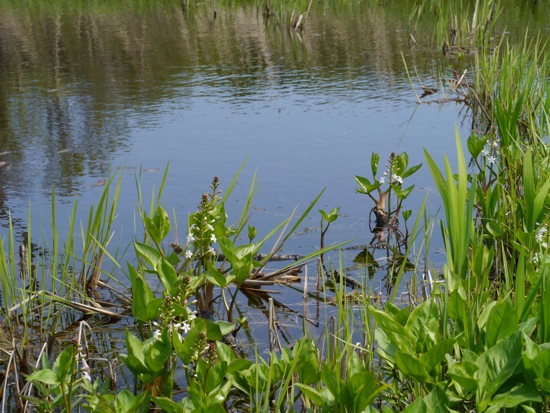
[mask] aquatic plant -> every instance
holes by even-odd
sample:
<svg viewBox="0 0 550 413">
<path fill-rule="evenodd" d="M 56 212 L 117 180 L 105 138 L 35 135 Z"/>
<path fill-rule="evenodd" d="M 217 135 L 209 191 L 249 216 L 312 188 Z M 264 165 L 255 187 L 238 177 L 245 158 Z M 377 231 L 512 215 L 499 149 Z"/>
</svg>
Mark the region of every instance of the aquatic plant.
<svg viewBox="0 0 550 413">
<path fill-rule="evenodd" d="M 404 180 L 416 172 L 421 166 L 421 164 L 410 167 L 408 165 L 408 155 L 405 153 L 398 154 L 392 153 L 385 166 L 386 170 L 378 177 L 379 154 L 373 153 L 371 157 L 371 170 L 373 178 L 373 183 L 368 178 L 361 176 L 356 176 L 355 179 L 359 186 L 356 191 L 359 193 L 367 195 L 375 204 L 371 211 L 375 218 L 375 227 L 370 230 L 375 233 L 375 237 L 371 243 L 376 240 L 377 244 L 388 244 L 393 236 L 399 245 L 405 235 L 399 230 L 399 218 L 401 214 L 402 203 L 407 198 L 414 188 L 414 185 L 404 188 L 402 187 Z M 382 189 L 384 185 L 388 185 L 386 189 Z M 407 211 L 404 216 L 410 216 Z"/>
</svg>

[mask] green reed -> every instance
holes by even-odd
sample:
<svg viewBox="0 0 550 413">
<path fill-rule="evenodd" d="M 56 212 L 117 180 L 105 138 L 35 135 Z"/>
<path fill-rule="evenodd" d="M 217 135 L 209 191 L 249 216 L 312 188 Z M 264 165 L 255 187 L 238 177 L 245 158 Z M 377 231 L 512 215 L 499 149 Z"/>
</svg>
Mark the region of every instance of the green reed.
<svg viewBox="0 0 550 413">
<path fill-rule="evenodd" d="M 482 1 L 455 0 L 442 2 L 434 0 L 424 0 L 417 3 L 411 14 L 411 19 L 414 25 L 418 25 L 424 18 L 435 22 L 435 27 L 433 33 L 435 43 L 442 46 L 444 53 L 471 48 L 477 48 L 488 44 L 494 34 L 495 23 L 502 10 L 502 1 L 498 0 Z"/>
</svg>

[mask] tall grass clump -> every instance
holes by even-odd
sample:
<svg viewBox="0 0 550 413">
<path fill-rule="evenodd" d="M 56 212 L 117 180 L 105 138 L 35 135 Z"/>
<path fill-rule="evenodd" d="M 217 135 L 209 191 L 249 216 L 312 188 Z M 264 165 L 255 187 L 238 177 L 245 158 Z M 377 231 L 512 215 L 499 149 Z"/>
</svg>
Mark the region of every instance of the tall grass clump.
<svg viewBox="0 0 550 413">
<path fill-rule="evenodd" d="M 77 207 L 76 201 L 68 222 L 68 232 L 61 238 L 59 234 L 55 192 L 52 193 L 50 240 L 35 236 L 47 231 L 31 228 L 32 215 L 29 207 L 28 220 L 24 239 L 19 239 L 10 218 L 8 233 L 0 243 L 0 278 L 2 297 L 0 311 L 2 321 L 0 345 L 9 358 L 3 381 L 3 398 L 8 397 L 17 400 L 20 407 L 31 391 L 26 378 L 44 355 L 56 350 L 56 340 L 72 332 L 72 323 L 81 317 L 91 314 L 100 314 L 110 317 L 119 317 L 115 302 L 107 308 L 102 304 L 100 278 L 109 279 L 112 271 L 104 271 L 105 256 L 115 259 L 117 252 L 109 248 L 116 211 L 120 182 L 115 186 L 109 181 L 97 205 L 90 209 L 86 222 L 81 224 L 78 232 Z"/>
<path fill-rule="evenodd" d="M 518 269 L 519 261 L 531 265 L 538 243 L 530 234 L 544 232 L 546 227 L 548 166 L 548 111 L 550 107 L 549 85 L 546 80 L 550 71 L 550 60 L 546 54 L 547 46 L 539 37 L 531 38 L 526 36 L 522 45 L 510 45 L 504 41 L 492 52 L 481 53 L 476 59 L 476 67 L 471 91 L 472 129 L 478 132 L 469 137 L 468 144 L 474 174 L 478 183 L 477 206 L 478 231 L 487 246 L 494 249 L 495 261 L 493 276 L 497 278 L 509 273 L 510 267 L 522 274 L 523 270 Z M 512 278 L 505 276 L 506 285 L 511 288 Z"/>
<path fill-rule="evenodd" d="M 434 42 L 442 47 L 444 53 L 460 50 L 472 51 L 488 44 L 494 34 L 495 23 L 502 10 L 501 0 L 484 1 L 478 0 L 474 2 L 463 0 L 442 1 L 432 0 L 421 0 L 414 8 L 411 14 L 411 20 L 415 26 L 423 19 L 429 19 L 435 23 L 433 34 Z"/>
</svg>

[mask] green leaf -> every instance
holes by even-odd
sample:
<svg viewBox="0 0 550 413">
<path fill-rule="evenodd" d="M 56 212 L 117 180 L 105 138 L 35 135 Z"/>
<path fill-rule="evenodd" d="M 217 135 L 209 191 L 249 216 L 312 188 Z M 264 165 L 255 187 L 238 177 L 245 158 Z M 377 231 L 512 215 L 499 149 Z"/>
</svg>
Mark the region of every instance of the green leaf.
<svg viewBox="0 0 550 413">
<path fill-rule="evenodd" d="M 375 402 L 376 397 L 389 385 L 381 385 L 379 384 L 373 371 L 363 371 L 363 372 L 352 375 L 346 384 L 353 398 L 353 409 L 350 411 L 362 412 L 370 405 Z"/>
<path fill-rule="evenodd" d="M 311 386 L 300 383 L 296 383 L 296 387 L 309 399 L 315 404 L 321 408 L 324 404 L 324 400 L 320 392 L 315 389 Z"/>
<path fill-rule="evenodd" d="M 330 223 L 335 221 L 338 217 L 338 216 L 340 209 L 339 207 L 335 208 L 334 208 L 329 212 L 328 217 L 328 222 Z"/>
<path fill-rule="evenodd" d="M 357 188 L 356 191 L 363 194 L 369 194 L 380 186 L 380 182 L 376 181 L 373 185 L 367 178 L 359 176 L 355 176 L 356 183 L 357 182 L 360 186 L 360 188 Z"/>
<path fill-rule="evenodd" d="M 313 345 L 311 340 L 301 339 L 296 342 L 292 352 L 294 360 L 299 360 L 296 366 L 296 371 L 298 375 L 300 382 L 306 384 L 311 384 L 317 382 L 319 379 L 320 373 L 318 351 Z"/>
<path fill-rule="evenodd" d="M 408 163 L 408 153 L 404 152 L 395 157 L 395 159 L 394 168 L 392 172 L 397 175 L 403 177 L 403 174 L 405 174 L 407 169 Z"/>
<path fill-rule="evenodd" d="M 378 171 L 379 158 L 380 160 L 379 154 L 373 152 L 371 156 L 371 168 L 372 174 L 375 180 L 376 180 L 376 176 Z"/>
<path fill-rule="evenodd" d="M 255 240 L 256 234 L 257 236 L 257 231 L 255 227 L 256 226 L 248 225 L 248 238 L 251 243 L 254 238 Z"/>
<path fill-rule="evenodd" d="M 327 364 L 323 364 L 321 370 L 321 380 L 325 385 L 329 391 L 334 397 L 337 401 L 341 396 L 342 388 L 344 387 L 344 383 L 340 377 L 340 376 L 335 374 Z"/>
<path fill-rule="evenodd" d="M 414 355 L 400 351 L 396 351 L 396 363 L 401 372 L 407 376 L 419 381 L 419 382 L 424 383 L 430 378 L 426 371 L 423 364 Z"/>
<path fill-rule="evenodd" d="M 462 361 L 452 365 L 449 369 L 448 373 L 451 378 L 464 389 L 465 392 L 474 392 L 477 387 L 477 378 L 474 376 L 478 369 L 476 363 L 469 361 Z"/>
<path fill-rule="evenodd" d="M 413 174 L 422 167 L 422 164 L 418 164 L 410 168 L 401 175 L 402 178 L 404 179 L 412 175 Z"/>
<path fill-rule="evenodd" d="M 220 327 L 220 324 L 211 321 L 206 319 L 201 320 L 204 322 L 206 329 L 206 338 L 209 340 L 217 341 L 222 339 L 223 337 Z M 234 328 L 234 324 L 228 323 L 231 324 L 232 329 Z"/>
<path fill-rule="evenodd" d="M 159 337 L 152 341 L 148 341 L 144 348 L 144 358 L 149 374 L 154 375 L 161 373 L 165 369 L 166 365 L 172 354 L 172 346 L 169 333 L 168 328 L 164 328 Z M 178 334 L 173 332 L 176 336 Z"/>
<path fill-rule="evenodd" d="M 157 266 L 157 274 L 167 293 L 172 296 L 176 294 L 178 290 L 180 280 L 173 265 L 166 259 L 161 257 L 160 261 L 160 265 Z"/>
<path fill-rule="evenodd" d="M 425 301 L 416 307 L 410 315 L 406 325 L 407 332 L 413 339 L 416 343 L 416 353 L 424 352 L 428 349 L 424 346 L 430 347 L 438 341 L 439 323 L 440 316 L 437 304 L 432 300 Z"/>
<path fill-rule="evenodd" d="M 449 404 L 449 400 L 444 390 L 443 390 L 438 386 L 434 386 L 433 390 L 425 397 L 424 396 L 424 401 L 426 405 L 427 412 L 431 413 L 435 413 L 444 412 L 448 411 Z"/>
<path fill-rule="evenodd" d="M 414 402 L 409 405 L 404 411 L 403 409 L 403 413 L 428 413 L 426 404 L 423 400 L 422 398 L 417 398 Z"/>
<path fill-rule="evenodd" d="M 134 246 L 139 257 L 143 259 L 150 265 L 152 269 L 156 270 L 161 257 L 161 254 L 157 250 L 150 246 L 139 242 L 134 242 Z"/>
<path fill-rule="evenodd" d="M 150 372 L 146 366 L 143 346 L 139 339 L 134 336 L 127 330 L 125 331 L 126 347 L 128 354 L 126 355 L 121 355 L 123 361 L 130 370 L 135 374 L 146 374 Z"/>
<path fill-rule="evenodd" d="M 68 345 L 62 352 L 55 361 L 52 369 L 56 374 L 59 382 L 64 382 L 68 381 L 74 372 L 75 366 L 75 361 L 74 352 L 75 350 L 73 345 Z"/>
<path fill-rule="evenodd" d="M 144 216 L 143 222 L 146 229 L 149 234 L 156 244 L 160 244 L 170 231 L 170 221 L 168 215 L 164 209 L 159 206 L 156 210 L 154 215 L 152 219 L 148 217 Z"/>
<path fill-rule="evenodd" d="M 146 308 L 146 317 L 147 321 L 149 321 L 154 320 L 159 318 L 162 305 L 164 301 L 164 299 L 160 297 L 154 299 L 149 302 Z"/>
<path fill-rule="evenodd" d="M 489 413 L 496 413 L 501 412 L 505 409 L 529 403 L 538 403 L 542 402 L 541 395 L 534 389 L 528 385 L 523 383 L 520 383 L 507 392 L 495 395 L 495 396 L 490 403 L 488 409 L 484 412 Z"/>
<path fill-rule="evenodd" d="M 399 200 L 404 200 L 407 198 L 414 188 L 414 185 L 411 186 L 405 189 L 401 189 L 400 184 L 392 184 L 391 186 L 392 188 L 396 194 Z"/>
<path fill-rule="evenodd" d="M 219 287 L 224 288 L 236 279 L 235 275 L 229 274 L 222 274 L 214 265 L 210 265 L 208 269 L 209 272 L 206 276 L 209 282 Z"/>
<path fill-rule="evenodd" d="M 488 221 L 486 224 L 486 228 L 490 235 L 494 238 L 498 238 L 506 234 L 506 229 L 502 228 L 501 224 L 495 221 Z"/>
<path fill-rule="evenodd" d="M 477 158 L 485 146 L 488 140 L 484 137 L 479 137 L 475 134 L 471 134 L 468 139 L 467 142 L 467 146 L 469 151 L 473 158 Z"/>
<path fill-rule="evenodd" d="M 202 349 L 197 348 L 198 343 L 205 340 L 201 336 L 205 336 L 207 332 L 205 319 L 197 318 L 191 322 L 191 328 L 185 337 L 182 346 L 178 346 L 174 345 L 176 351 L 184 363 L 187 364 L 191 363 L 193 361 L 195 352 Z"/>
<path fill-rule="evenodd" d="M 425 353 L 420 356 L 420 361 L 423 365 L 426 372 L 429 373 L 439 364 L 445 359 L 445 355 L 451 350 L 455 342 L 455 338 L 451 338 L 440 342 L 436 344 L 432 347 Z"/>
<path fill-rule="evenodd" d="M 509 301 L 505 300 L 494 305 L 489 314 L 486 327 L 486 343 L 487 347 L 492 347 L 500 340 L 509 336 L 516 332 L 518 328 L 518 317 L 516 312 Z"/>
<path fill-rule="evenodd" d="M 27 377 L 27 380 L 31 382 L 38 381 L 48 385 L 56 385 L 60 384 L 57 374 L 53 370 L 49 369 L 44 369 L 32 373 L 32 374 Z"/>
<path fill-rule="evenodd" d="M 135 319 L 139 322 L 147 322 L 156 318 L 157 317 L 151 318 L 147 307 L 154 298 L 154 295 L 151 289 L 142 276 L 129 262 L 128 265 L 128 272 L 132 287 L 132 313 Z"/>
<path fill-rule="evenodd" d="M 185 413 L 183 406 L 166 397 L 153 397 L 152 400 L 163 412 L 170 413 Z"/>
<path fill-rule="evenodd" d="M 143 411 L 144 407 L 148 406 L 149 402 L 149 392 L 143 392 L 139 395 L 135 396 L 127 390 L 123 390 L 117 394 L 115 404 L 117 413 L 131 413 Z"/>
<path fill-rule="evenodd" d="M 538 379 L 550 379 L 550 348 L 546 348 L 538 353 L 533 360 L 533 368 L 536 374 Z"/>
<path fill-rule="evenodd" d="M 414 352 L 415 347 L 412 339 L 407 329 L 393 319 L 387 314 L 371 306 L 370 309 L 371 314 L 380 327 L 380 330 L 390 339 L 392 344 L 403 351 L 410 352 L 410 353 Z"/>
<path fill-rule="evenodd" d="M 514 373 L 521 359 L 522 349 L 521 331 L 516 333 L 501 340 L 495 345 L 480 355 L 477 361 L 478 369 L 476 376 L 478 380 L 478 388 L 476 394 L 476 400 L 480 411 L 483 411 L 489 405 L 491 398 L 499 389 Z"/>
</svg>

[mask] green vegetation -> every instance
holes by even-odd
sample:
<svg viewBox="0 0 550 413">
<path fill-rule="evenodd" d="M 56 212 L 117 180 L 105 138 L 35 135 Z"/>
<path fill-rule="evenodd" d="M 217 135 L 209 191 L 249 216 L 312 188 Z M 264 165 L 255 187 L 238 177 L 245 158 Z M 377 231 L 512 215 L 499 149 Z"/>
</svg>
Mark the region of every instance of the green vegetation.
<svg viewBox="0 0 550 413">
<path fill-rule="evenodd" d="M 464 26 L 452 25 L 475 46 L 474 76 L 462 85 L 463 100 L 471 112 L 473 134 L 464 140 L 456 133 L 457 168 L 445 158 L 442 168 L 426 149 L 425 159 L 442 202 L 445 216 L 440 223 L 446 250 L 446 264 L 442 269 L 419 263 L 429 242 L 431 222 L 421 223 L 424 206 L 411 229 L 407 224 L 413 213 L 404 206 L 413 186 L 403 185 L 422 165 L 410 166 L 407 153 L 391 154 L 381 174 L 378 153 L 371 156 L 372 179 L 356 175 L 357 191 L 373 200 L 374 240 L 355 257 L 365 275 L 350 294 L 345 267 L 333 259 L 341 245 L 324 246 L 328 229 L 338 218 L 339 208 L 320 212 L 320 249 L 270 273 L 265 269 L 316 206 L 322 191 L 299 216 L 291 215 L 261 238 L 252 222 L 251 207 L 256 188 L 254 176 L 241 214 L 234 222 L 226 215 L 226 204 L 239 177 L 240 170 L 222 195 L 219 178 L 214 178 L 209 191 L 201 196 L 196 211 L 185 220 L 186 243 L 168 242 L 178 219 L 171 219 L 161 202 L 165 179 L 147 208 L 136 177 L 139 198 L 137 235 L 128 252 L 111 246 L 121 181 L 111 180 L 79 229 L 74 205 L 68 236 L 58 235 L 55 198 L 52 194 L 52 236 L 36 247 L 30 228 L 25 243 L 17 247 L 12 227 L 0 245 L 1 307 L 0 345 L 9 358 L 3 372 L 3 405 L 23 411 L 145 412 L 154 409 L 170 412 L 281 411 L 487 412 L 512 411 L 545 412 L 550 406 L 550 260 L 548 242 L 550 174 L 548 145 L 550 98 L 548 91 L 549 58 L 542 40 L 527 40 L 517 47 L 502 40 L 493 50 L 486 39 L 500 8 L 498 2 L 474 2 L 474 18 Z M 264 287 L 299 282 L 298 270 L 306 269 L 315 262 L 321 278 L 313 294 L 304 279 L 303 300 L 316 300 L 328 314 L 323 336 L 310 335 L 305 314 L 302 336 L 289 348 L 280 345 L 273 299 Z M 100 346 L 91 340 L 94 325 L 90 319 L 76 319 L 75 314 L 131 321 L 124 334 L 124 386 L 117 381 L 112 360 L 102 359 Z M 247 313 L 239 305 L 242 298 L 267 304 L 270 353 L 264 354 L 247 322 Z M 383 299 L 374 295 L 366 280 L 378 264 L 375 254 L 386 255 L 391 294 Z M 408 289 L 409 301 L 398 304 L 395 299 L 405 270 L 412 270 L 418 278 Z M 463 9 L 439 10 L 435 2 L 418 4 L 417 17 L 429 6 L 440 17 L 438 28 L 449 24 L 448 16 Z M 71 339 L 53 336 L 59 324 L 74 325 Z M 242 329 L 253 347 L 247 353 L 234 336 Z M 62 349 L 53 346 L 54 337 L 62 343 Z M 112 275 L 123 271 L 125 280 Z M 105 303 L 105 290 L 112 299 Z"/>
</svg>

